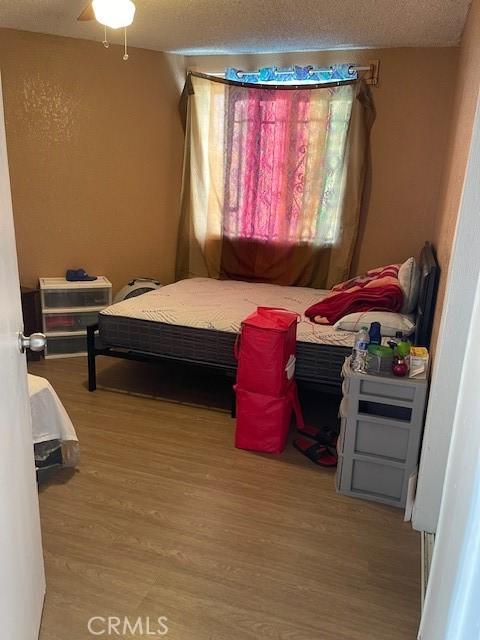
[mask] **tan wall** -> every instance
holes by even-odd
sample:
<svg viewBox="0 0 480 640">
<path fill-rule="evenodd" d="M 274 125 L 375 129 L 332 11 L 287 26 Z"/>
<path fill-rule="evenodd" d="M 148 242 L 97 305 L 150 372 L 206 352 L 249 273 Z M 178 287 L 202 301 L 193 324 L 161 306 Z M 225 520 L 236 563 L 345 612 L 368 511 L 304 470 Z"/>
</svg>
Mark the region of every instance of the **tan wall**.
<svg viewBox="0 0 480 640">
<path fill-rule="evenodd" d="M 437 338 L 452 246 L 459 209 L 475 113 L 479 96 L 480 80 L 480 0 L 473 0 L 465 27 L 461 45 L 450 140 L 447 152 L 442 194 L 434 237 L 440 265 L 442 270 L 434 329 L 434 343 Z"/>
<path fill-rule="evenodd" d="M 82 266 L 94 273 L 107 275 L 117 288 L 135 275 L 155 276 L 164 281 L 172 281 L 175 254 L 183 136 L 177 112 L 179 75 L 183 75 L 183 57 L 132 48 L 128 62 L 123 62 L 121 48 L 112 46 L 106 51 L 100 43 L 1 29 L 0 34 L 0 68 L 2 76 L 13 203 L 21 282 L 32 286 L 40 276 L 59 276 L 69 267 Z"/>
<path fill-rule="evenodd" d="M 132 48 L 129 63 L 123 63 L 119 47 L 103 48 L 100 43 L 0 29 L 0 69 L 2 73 L 14 211 L 21 278 L 26 285 L 34 284 L 38 277 L 62 274 L 68 267 L 81 266 L 111 278 L 116 289 L 134 275 L 153 275 L 166 282 L 173 280 L 183 137 L 177 114 L 177 102 L 185 65 L 183 57 Z M 186 58 L 189 67 L 219 72 L 229 65 L 252 69 L 267 64 L 361 62 L 378 57 L 381 62 L 380 86 L 373 90 L 378 114 L 372 134 L 373 183 L 368 216 L 355 271 L 417 254 L 425 238 L 441 242 L 436 233 L 437 204 L 453 99 L 452 80 L 456 73 L 458 49 L 402 49 L 251 56 L 210 56 Z"/>
<path fill-rule="evenodd" d="M 452 79 L 456 75 L 458 48 L 398 49 L 319 52 L 291 54 L 212 56 L 187 57 L 187 68 L 215 72 L 222 71 L 227 65 L 245 69 L 256 69 L 264 65 L 316 64 L 325 66 L 335 62 L 354 62 L 365 63 L 372 59 L 380 58 L 380 84 L 373 91 L 377 112 L 377 118 L 372 131 L 372 160 L 373 168 L 372 189 L 368 214 L 358 256 L 352 271 L 357 272 L 392 261 L 401 261 L 412 255 L 418 255 L 423 242 L 433 239 L 437 214 L 439 192 L 454 93 Z"/>
</svg>

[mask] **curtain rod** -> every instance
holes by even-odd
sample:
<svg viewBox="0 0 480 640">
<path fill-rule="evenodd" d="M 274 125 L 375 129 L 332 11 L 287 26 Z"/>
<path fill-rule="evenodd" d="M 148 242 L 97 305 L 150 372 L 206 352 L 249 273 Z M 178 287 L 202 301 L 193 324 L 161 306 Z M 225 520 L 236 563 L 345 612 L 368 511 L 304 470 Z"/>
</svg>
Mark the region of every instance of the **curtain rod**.
<svg viewBox="0 0 480 640">
<path fill-rule="evenodd" d="M 206 73 L 194 71 L 187 71 L 187 81 L 190 76 L 201 78 L 232 86 L 241 86 L 245 88 L 253 88 L 267 90 L 275 90 L 279 89 L 286 90 L 300 90 L 335 87 L 356 84 L 359 80 L 336 80 L 328 82 L 305 84 L 275 84 L 271 83 L 261 84 L 225 79 L 223 73 Z M 187 93 L 192 93 L 191 87 Z"/>
<path fill-rule="evenodd" d="M 371 66 L 365 66 L 349 65 L 349 72 L 367 71 L 371 70 Z M 326 72 L 331 71 L 332 67 L 323 67 L 313 68 L 313 67 L 308 70 L 309 74 L 320 72 Z M 260 75 L 260 71 L 250 71 L 238 70 L 239 76 L 246 75 Z M 283 68 L 277 67 L 276 70 L 280 73 L 285 73 L 293 71 L 293 67 L 287 67 Z M 221 73 L 208 73 L 211 75 L 218 77 L 221 77 L 225 74 Z"/>
<path fill-rule="evenodd" d="M 379 67 L 379 60 L 373 60 L 367 65 L 357 65 L 353 64 L 349 66 L 349 71 L 354 72 L 364 72 L 371 71 L 371 76 L 365 79 L 368 85 L 378 85 Z M 313 68 L 309 69 L 309 74 L 313 74 L 319 72 L 326 72 L 331 71 L 332 66 L 325 67 Z M 238 73 L 240 77 L 243 75 L 260 75 L 260 71 L 249 71 L 239 70 Z M 224 78 L 224 73 L 219 72 L 212 73 L 210 71 L 208 75 L 220 78 Z M 279 73 L 292 71 L 293 67 L 282 68 L 278 67 L 277 70 Z"/>
</svg>

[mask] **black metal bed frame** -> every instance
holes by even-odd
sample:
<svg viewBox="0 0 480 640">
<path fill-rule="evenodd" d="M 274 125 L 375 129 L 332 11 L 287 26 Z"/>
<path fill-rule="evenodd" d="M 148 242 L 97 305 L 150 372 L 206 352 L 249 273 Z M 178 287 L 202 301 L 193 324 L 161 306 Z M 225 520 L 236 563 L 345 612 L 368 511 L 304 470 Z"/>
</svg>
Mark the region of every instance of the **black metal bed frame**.
<svg viewBox="0 0 480 640">
<path fill-rule="evenodd" d="M 232 378 L 235 378 L 236 368 L 235 364 L 230 365 L 223 363 L 207 362 L 203 360 L 170 354 L 156 354 L 102 343 L 101 336 L 97 335 L 99 324 L 87 326 L 88 391 L 96 390 L 96 356 L 103 356 L 143 362 L 168 362 L 184 365 L 201 367 L 206 370 L 221 372 Z M 432 245 L 428 241 L 422 249 L 420 260 L 421 278 L 416 325 L 415 344 L 429 347 L 432 329 L 439 275 L 439 268 Z M 322 359 L 329 358 L 333 360 L 331 368 L 335 373 L 335 377 L 315 376 L 310 371 L 297 368 L 296 381 L 334 392 L 339 392 L 341 384 L 340 370 L 345 356 L 351 352 L 350 348 L 330 345 L 308 344 L 308 355 L 312 356 L 322 348 Z M 200 329 L 199 332 L 209 331 Z"/>
</svg>

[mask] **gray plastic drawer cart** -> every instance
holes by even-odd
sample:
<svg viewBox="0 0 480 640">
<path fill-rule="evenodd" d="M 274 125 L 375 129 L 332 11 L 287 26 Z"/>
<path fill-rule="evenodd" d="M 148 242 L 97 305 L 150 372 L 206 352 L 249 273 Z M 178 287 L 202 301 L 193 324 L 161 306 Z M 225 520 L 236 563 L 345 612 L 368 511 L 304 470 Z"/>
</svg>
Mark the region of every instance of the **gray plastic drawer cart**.
<svg viewBox="0 0 480 640">
<path fill-rule="evenodd" d="M 340 409 L 341 429 L 337 447 L 339 456 L 336 478 L 336 490 L 343 494 L 367 499 L 399 507 L 405 506 L 410 475 L 416 470 L 424 420 L 428 380 L 421 380 L 354 373 L 350 367 L 350 358 L 346 358 L 342 372 L 344 379 L 342 388 L 343 398 Z"/>
</svg>

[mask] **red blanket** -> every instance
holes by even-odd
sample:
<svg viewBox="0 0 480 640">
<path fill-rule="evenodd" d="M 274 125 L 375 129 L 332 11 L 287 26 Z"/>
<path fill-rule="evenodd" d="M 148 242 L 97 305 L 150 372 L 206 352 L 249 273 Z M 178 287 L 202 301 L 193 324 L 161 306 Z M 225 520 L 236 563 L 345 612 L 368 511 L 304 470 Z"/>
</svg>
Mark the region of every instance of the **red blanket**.
<svg viewBox="0 0 480 640">
<path fill-rule="evenodd" d="M 318 324 L 333 324 L 346 315 L 357 312 L 374 311 L 382 311 L 399 312 L 403 304 L 403 294 L 398 279 L 398 265 L 392 265 L 388 267 L 370 271 L 366 275 L 336 286 L 328 296 L 305 311 L 305 315 Z"/>
</svg>

